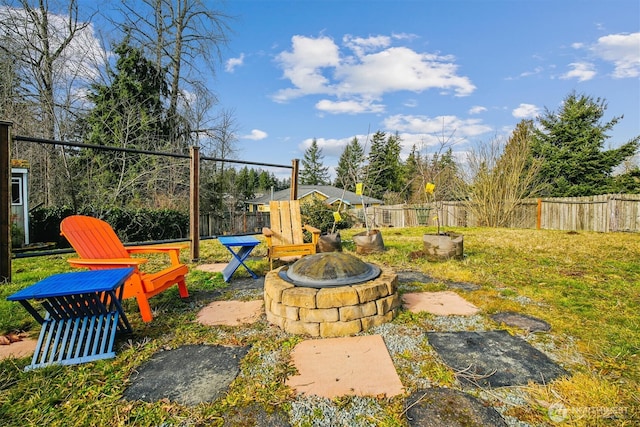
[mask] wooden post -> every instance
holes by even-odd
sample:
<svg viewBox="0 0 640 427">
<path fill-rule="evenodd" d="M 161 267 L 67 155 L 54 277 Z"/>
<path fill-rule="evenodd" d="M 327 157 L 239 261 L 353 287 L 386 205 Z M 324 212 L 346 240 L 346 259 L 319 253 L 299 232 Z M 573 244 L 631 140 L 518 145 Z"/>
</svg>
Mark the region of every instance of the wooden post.
<svg viewBox="0 0 640 427">
<path fill-rule="evenodd" d="M 290 196 L 290 200 L 297 200 L 298 190 L 298 177 L 299 163 L 299 159 L 293 159 L 292 162 L 292 172 L 291 181 Z"/>
<path fill-rule="evenodd" d="M 537 230 L 540 230 L 541 228 L 541 224 L 542 204 L 542 199 L 539 198 L 537 201 L 537 211 L 536 226 Z"/>
<path fill-rule="evenodd" d="M 200 230 L 199 223 L 200 219 L 199 212 L 199 167 L 200 163 L 199 156 L 199 146 L 191 146 L 190 179 L 190 249 L 191 261 L 195 262 L 199 260 L 199 236 Z"/>
<path fill-rule="evenodd" d="M 11 168 L 10 153 L 11 131 L 12 122 L 0 121 L 0 280 L 6 283 L 11 281 L 11 196 Z"/>
</svg>

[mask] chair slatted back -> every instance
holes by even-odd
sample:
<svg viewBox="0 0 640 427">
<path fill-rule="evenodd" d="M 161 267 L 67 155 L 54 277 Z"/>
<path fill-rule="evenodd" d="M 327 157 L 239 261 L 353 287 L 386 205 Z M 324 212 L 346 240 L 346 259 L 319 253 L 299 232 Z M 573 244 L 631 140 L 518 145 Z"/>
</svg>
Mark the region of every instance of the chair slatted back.
<svg viewBox="0 0 640 427">
<path fill-rule="evenodd" d="M 129 254 L 120 240 L 110 225 L 106 221 L 86 216 L 75 215 L 65 218 L 60 225 L 62 234 L 69 242 L 81 258 L 95 259 L 131 258 Z"/>
<path fill-rule="evenodd" d="M 300 204 L 298 200 L 293 200 L 289 201 L 270 201 L 270 216 L 271 230 L 275 233 L 272 240 L 274 246 L 282 245 L 303 244 L 304 240 L 300 210 Z"/>
</svg>

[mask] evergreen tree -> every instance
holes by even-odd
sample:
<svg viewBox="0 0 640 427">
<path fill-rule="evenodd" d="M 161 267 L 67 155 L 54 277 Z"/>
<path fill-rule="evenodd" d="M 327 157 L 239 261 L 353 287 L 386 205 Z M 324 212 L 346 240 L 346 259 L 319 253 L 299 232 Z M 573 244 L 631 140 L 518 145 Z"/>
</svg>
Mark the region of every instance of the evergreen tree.
<svg viewBox="0 0 640 427">
<path fill-rule="evenodd" d="M 371 145 L 367 158 L 365 186 L 365 192 L 369 197 L 382 198 L 385 190 L 384 176 L 383 172 L 386 167 L 385 160 L 385 139 L 386 135 L 383 131 L 378 131 L 372 136 Z"/>
<path fill-rule="evenodd" d="M 399 193 L 402 189 L 402 163 L 399 156 L 401 151 L 400 138 L 396 135 L 392 135 L 387 138 L 385 133 L 381 131 L 377 131 L 372 138 L 372 143 L 368 158 L 368 164 L 366 168 L 366 182 L 365 186 L 368 190 L 367 194 L 372 197 L 383 198 L 386 193 Z"/>
<path fill-rule="evenodd" d="M 95 104 L 87 120 L 89 131 L 87 138 L 89 143 L 99 145 L 110 145 L 134 147 L 140 149 L 157 149 L 156 142 L 168 133 L 164 123 L 165 114 L 162 95 L 167 93 L 167 87 L 162 70 L 157 69 L 154 63 L 143 56 L 142 51 L 129 45 L 127 39 L 116 47 L 115 52 L 118 57 L 115 70 L 108 70 L 112 80 L 111 85 L 93 84 L 89 99 Z"/>
<path fill-rule="evenodd" d="M 403 180 L 404 186 L 402 192 L 402 197 L 406 200 L 412 203 L 420 203 L 425 201 L 422 197 L 424 194 L 424 188 L 427 181 L 425 180 L 423 175 L 421 172 L 423 168 L 422 157 L 415 144 L 414 144 L 404 166 L 403 175 L 406 178 Z"/>
<path fill-rule="evenodd" d="M 457 192 L 457 185 L 459 177 L 459 169 L 454 157 L 451 146 L 443 153 L 436 153 L 431 157 L 429 167 L 432 178 L 428 182 L 433 182 L 436 186 L 436 197 L 440 200 L 454 200 L 458 197 Z"/>
<path fill-rule="evenodd" d="M 333 185 L 339 188 L 343 188 L 349 191 L 355 191 L 356 183 L 359 182 L 361 170 L 365 159 L 364 150 L 355 136 L 350 143 L 345 148 L 340 157 L 336 170 L 336 178 Z"/>
<path fill-rule="evenodd" d="M 557 113 L 547 110 L 539 120 L 541 128 L 536 130 L 531 152 L 533 157 L 544 159 L 539 175 L 541 181 L 547 184 L 545 195 L 553 197 L 580 196 L 603 194 L 616 190 L 613 175 L 614 169 L 637 152 L 640 141 L 639 135 L 615 149 L 603 150 L 605 141 L 609 138 L 607 134 L 618 122 L 622 117 L 616 117 L 605 123 L 601 122 L 607 106 L 604 100 L 570 93 Z"/>
<path fill-rule="evenodd" d="M 261 170 L 258 176 L 258 189 L 263 190 L 269 190 L 273 187 L 275 188 L 277 183 L 274 175 L 273 174 L 263 170 Z"/>
<path fill-rule="evenodd" d="M 162 94 L 166 93 L 166 84 L 162 70 L 158 70 L 153 62 L 144 57 L 140 49 L 130 46 L 126 39 L 114 49 L 118 57 L 114 70 L 109 70 L 110 84 L 93 84 L 88 98 L 95 104 L 86 119 L 87 142 L 96 145 L 108 145 L 120 147 L 162 151 L 167 130 L 165 123 L 165 109 Z M 173 195 L 174 182 L 177 178 L 167 179 L 167 170 L 171 170 L 170 160 L 146 155 L 122 152 L 97 152 L 86 149 L 81 155 L 87 160 L 78 164 L 89 164 L 86 169 L 75 171 L 85 182 L 87 190 L 86 199 L 78 204 L 95 204 L 127 206 L 132 204 L 146 206 L 151 205 L 153 200 Z"/>
<path fill-rule="evenodd" d="M 322 162 L 323 159 L 322 150 L 318 145 L 316 139 L 314 138 L 309 148 L 305 152 L 302 161 L 302 169 L 300 173 L 300 184 L 305 185 L 326 185 L 331 181 L 328 172 L 329 168 L 324 166 Z"/>
</svg>

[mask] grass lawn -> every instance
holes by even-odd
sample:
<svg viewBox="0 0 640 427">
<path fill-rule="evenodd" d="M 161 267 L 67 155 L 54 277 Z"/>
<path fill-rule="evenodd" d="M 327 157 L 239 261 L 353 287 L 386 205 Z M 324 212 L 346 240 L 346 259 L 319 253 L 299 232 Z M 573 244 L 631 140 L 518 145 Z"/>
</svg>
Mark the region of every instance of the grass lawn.
<svg viewBox="0 0 640 427">
<path fill-rule="evenodd" d="M 522 337 L 566 368 L 572 376 L 541 385 L 532 384 L 507 390 L 486 390 L 477 394 L 497 407 L 511 425 L 557 425 L 548 416 L 549 405 L 561 403 L 570 412 L 564 425 L 638 425 L 640 397 L 640 234 L 568 232 L 480 228 L 451 230 L 464 234 L 465 260 L 431 263 L 414 255 L 422 248 L 421 235 L 435 230 L 424 228 L 382 229 L 386 252 L 362 257 L 369 262 L 425 273 L 436 279 L 434 283 L 401 285 L 400 292 L 444 290 L 448 281 L 473 283 L 481 289 L 469 292 L 452 289 L 483 311 L 466 325 L 471 328 L 503 329 Z M 289 353 L 305 337 L 286 334 L 262 319 L 255 324 L 239 327 L 209 327 L 195 322 L 196 313 L 213 299 L 258 299 L 260 295 L 227 293 L 221 274 L 192 270 L 187 278 L 191 297 L 181 301 L 175 287 L 151 300 L 155 320 L 146 325 L 140 320 L 134 300 L 124 302 L 135 333 L 116 340 L 116 358 L 70 367 L 51 367 L 24 372 L 31 358 L 0 361 L 0 425 L 15 426 L 95 426 L 224 425 L 224 415 L 254 405 L 280 409 L 291 415 L 291 424 L 303 426 L 331 425 L 325 408 L 348 412 L 364 406 L 372 408 L 371 413 L 354 417 L 348 425 L 405 426 L 403 397 L 362 399 L 347 397 L 324 402 L 305 412 L 298 398 L 283 382 L 292 372 Z M 131 373 L 160 349 L 200 344 L 251 345 L 248 355 L 242 360 L 240 373 L 225 396 L 213 402 L 189 407 L 166 401 L 150 403 L 121 399 Z M 402 311 L 390 325 L 399 334 L 418 333 L 418 345 L 391 354 L 407 394 L 426 386 L 460 387 L 453 372 L 431 351 L 422 331 L 446 330 L 446 322 L 436 316 Z M 70 270 L 63 255 L 13 260 L 13 283 L 0 285 L 0 334 L 22 330 L 36 337 L 40 327 L 19 304 L 6 301 L 7 296 L 51 274 Z M 488 316 L 500 311 L 514 311 L 540 318 L 552 326 L 550 333 L 534 334 L 494 323 Z M 215 240 L 201 242 L 201 263 L 227 262 L 231 255 Z M 258 245 L 249 266 L 263 276 L 269 269 L 265 245 Z M 342 231 L 344 251 L 355 252 L 350 236 L 362 230 Z M 235 274 L 248 276 L 243 270 Z"/>
</svg>

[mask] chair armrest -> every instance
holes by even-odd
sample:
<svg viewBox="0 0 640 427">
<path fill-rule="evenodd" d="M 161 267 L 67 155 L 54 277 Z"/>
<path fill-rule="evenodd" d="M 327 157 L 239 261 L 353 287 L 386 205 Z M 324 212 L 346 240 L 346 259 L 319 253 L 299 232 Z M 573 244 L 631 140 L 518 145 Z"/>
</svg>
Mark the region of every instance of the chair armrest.
<svg viewBox="0 0 640 427">
<path fill-rule="evenodd" d="M 103 259 L 68 259 L 67 262 L 73 267 L 126 267 L 130 266 L 132 267 L 136 267 L 147 262 L 147 259 L 141 258 L 125 258 Z"/>
<path fill-rule="evenodd" d="M 310 225 L 306 224 L 303 227 L 305 230 L 313 234 L 318 234 L 318 236 L 321 232 L 321 230 Z"/>
<path fill-rule="evenodd" d="M 124 248 L 131 253 L 141 253 L 166 252 L 174 250 L 180 250 L 188 248 L 190 246 L 187 244 L 182 244 L 178 245 L 157 245 L 135 246 L 129 246 Z"/>
<path fill-rule="evenodd" d="M 263 235 L 267 237 L 271 237 L 275 234 L 271 229 L 267 227 L 263 227 L 262 232 Z"/>
<path fill-rule="evenodd" d="M 179 257 L 180 250 L 187 248 L 189 245 L 150 245 L 146 246 L 135 246 L 125 247 L 125 248 L 129 254 L 156 253 L 161 253 L 168 254 L 171 260 L 171 263 L 174 265 L 180 264 Z"/>
<path fill-rule="evenodd" d="M 318 229 L 310 225 L 306 224 L 303 227 L 305 230 L 312 234 L 312 243 L 313 245 L 317 245 L 321 231 L 321 230 Z"/>
</svg>

